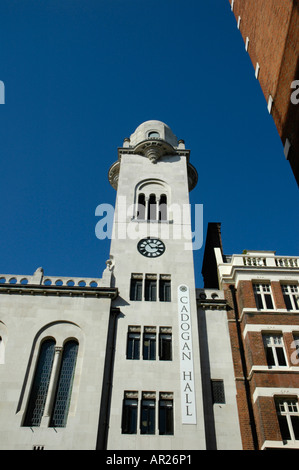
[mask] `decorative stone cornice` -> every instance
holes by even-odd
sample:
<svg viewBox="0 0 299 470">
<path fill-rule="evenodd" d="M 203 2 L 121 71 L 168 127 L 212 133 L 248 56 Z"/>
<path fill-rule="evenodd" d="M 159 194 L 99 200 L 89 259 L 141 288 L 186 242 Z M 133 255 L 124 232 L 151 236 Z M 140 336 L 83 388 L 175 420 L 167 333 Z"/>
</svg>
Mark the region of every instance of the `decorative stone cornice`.
<svg viewBox="0 0 299 470">
<path fill-rule="evenodd" d="M 204 310 L 227 310 L 227 302 L 222 291 L 215 290 L 211 289 L 197 289 L 196 294 L 197 308 Z"/>
<path fill-rule="evenodd" d="M 68 287 L 70 286 L 62 286 L 30 285 L 31 284 L 23 285 L 16 285 L 6 284 L 4 285 L 0 285 L 0 294 L 8 294 L 31 295 L 57 296 L 84 297 L 109 298 L 112 300 L 116 298 L 118 294 L 118 289 L 109 287 L 84 287 L 84 288 L 76 286 Z"/>
<path fill-rule="evenodd" d="M 108 178 L 109 182 L 114 189 L 117 190 L 118 184 L 119 175 L 120 167 L 120 161 L 117 161 L 113 163 L 108 172 Z"/>
<path fill-rule="evenodd" d="M 157 138 L 152 139 L 147 139 L 138 143 L 134 148 L 133 152 L 136 154 L 142 155 L 148 158 L 152 163 L 156 163 L 158 159 L 163 156 L 170 155 L 176 155 L 176 151 L 172 145 L 164 140 Z"/>
<path fill-rule="evenodd" d="M 197 300 L 197 307 L 203 310 L 227 310 L 227 305 L 226 300 L 220 300 L 222 299 L 214 300 L 208 300 L 202 301 L 198 299 Z"/>
<path fill-rule="evenodd" d="M 165 156 L 181 156 L 186 157 L 187 161 L 188 182 L 189 192 L 196 186 L 198 179 L 198 175 L 196 169 L 189 162 L 190 154 L 190 150 L 183 148 L 176 148 L 166 141 L 158 138 L 150 138 L 152 139 L 147 139 L 140 142 L 134 147 L 130 146 L 122 147 L 118 149 L 118 160 L 112 164 L 108 172 L 108 179 L 112 187 L 117 191 L 121 159 L 122 156 L 128 154 L 135 155 L 139 155 L 149 159 L 154 165 L 161 158 Z"/>
<path fill-rule="evenodd" d="M 189 191 L 192 191 L 196 185 L 198 180 L 198 175 L 196 170 L 193 165 L 192 165 L 188 162 L 187 170 L 188 174 L 188 185 Z"/>
</svg>

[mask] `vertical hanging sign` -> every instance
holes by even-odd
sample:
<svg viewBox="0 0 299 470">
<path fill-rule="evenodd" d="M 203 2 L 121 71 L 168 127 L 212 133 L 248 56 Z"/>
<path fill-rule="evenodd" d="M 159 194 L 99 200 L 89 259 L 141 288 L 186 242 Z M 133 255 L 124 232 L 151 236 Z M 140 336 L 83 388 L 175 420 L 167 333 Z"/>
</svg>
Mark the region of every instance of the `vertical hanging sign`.
<svg viewBox="0 0 299 470">
<path fill-rule="evenodd" d="M 180 374 L 181 394 L 182 420 L 182 424 L 196 424 L 195 384 L 194 381 L 193 356 L 191 326 L 190 301 L 189 298 L 189 288 L 185 285 L 180 285 L 178 288 L 178 299 L 179 333 Z"/>
</svg>

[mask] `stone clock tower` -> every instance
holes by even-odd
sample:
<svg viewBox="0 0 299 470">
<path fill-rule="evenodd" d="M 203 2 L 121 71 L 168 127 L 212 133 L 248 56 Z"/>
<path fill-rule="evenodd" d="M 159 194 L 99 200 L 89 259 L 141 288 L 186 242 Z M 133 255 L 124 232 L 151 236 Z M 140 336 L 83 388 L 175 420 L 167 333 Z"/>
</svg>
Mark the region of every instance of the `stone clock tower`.
<svg viewBox="0 0 299 470">
<path fill-rule="evenodd" d="M 110 405 L 109 429 L 107 435 L 107 449 L 205 449 L 205 442 L 196 305 L 196 301 L 189 201 L 189 193 L 197 183 L 197 172 L 189 161 L 190 151 L 185 149 L 184 141 L 179 141 L 168 126 L 161 122 L 152 120 L 141 124 L 118 151 L 118 159 L 109 169 L 109 181 L 117 191 L 109 264 L 120 296 L 113 302 L 118 311 L 114 342 L 115 346 Z"/>
</svg>

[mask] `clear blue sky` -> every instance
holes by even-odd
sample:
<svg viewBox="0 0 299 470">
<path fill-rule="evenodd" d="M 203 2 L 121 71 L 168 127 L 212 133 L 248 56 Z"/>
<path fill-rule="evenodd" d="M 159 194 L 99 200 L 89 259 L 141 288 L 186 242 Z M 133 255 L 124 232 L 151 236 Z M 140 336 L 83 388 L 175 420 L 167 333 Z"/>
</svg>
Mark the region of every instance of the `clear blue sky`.
<svg viewBox="0 0 299 470">
<path fill-rule="evenodd" d="M 191 194 L 191 202 L 204 204 L 204 237 L 208 222 L 221 222 L 225 254 L 239 253 L 246 249 L 274 250 L 281 255 L 299 255 L 298 188 L 288 163 L 284 158 L 282 145 L 259 85 L 254 76 L 254 70 L 227 0 L 153 0 L 149 2 L 142 0 L 2 0 L 0 8 L 0 78 L 5 84 L 5 105 L 0 105 L 0 128 L 1 156 L 0 179 L 1 202 L 0 211 L 1 230 L 0 273 L 31 274 L 41 265 L 47 275 L 101 277 L 109 251 L 109 241 L 99 241 L 95 235 L 95 208 L 103 202 L 114 204 L 115 192 L 108 182 L 107 175 L 109 167 L 117 158 L 117 149 L 142 121 L 153 119 L 164 121 L 191 151 L 191 161 L 198 171 L 198 184 Z M 201 286 L 202 249 L 195 253 L 197 285 Z"/>
</svg>

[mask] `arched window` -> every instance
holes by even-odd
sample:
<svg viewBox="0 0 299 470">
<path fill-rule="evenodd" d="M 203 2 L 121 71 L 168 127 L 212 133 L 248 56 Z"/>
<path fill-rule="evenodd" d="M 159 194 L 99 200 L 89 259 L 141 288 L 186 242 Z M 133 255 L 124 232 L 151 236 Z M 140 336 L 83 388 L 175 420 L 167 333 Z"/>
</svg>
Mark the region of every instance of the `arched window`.
<svg viewBox="0 0 299 470">
<path fill-rule="evenodd" d="M 67 420 L 71 396 L 78 349 L 78 342 L 74 340 L 67 341 L 63 348 L 57 347 L 54 339 L 46 339 L 41 345 L 29 399 L 27 410 L 24 421 L 23 426 L 40 426 L 42 418 L 47 418 L 50 422 L 49 427 L 65 427 Z"/>
<path fill-rule="evenodd" d="M 167 220 L 167 196 L 164 194 L 162 194 L 159 201 L 159 220 L 162 221 Z"/>
<path fill-rule="evenodd" d="M 140 193 L 138 197 L 138 202 L 137 215 L 137 219 L 142 220 L 146 219 L 145 218 L 145 195 L 142 193 Z"/>
<path fill-rule="evenodd" d="M 50 427 L 65 427 L 67 419 L 70 402 L 77 355 L 78 349 L 78 342 L 72 339 L 65 344 L 62 357 L 59 377 L 57 387 L 50 424 Z"/>
<path fill-rule="evenodd" d="M 156 215 L 157 209 L 156 198 L 155 194 L 151 194 L 149 198 L 148 205 L 148 215 L 147 219 L 150 220 L 157 220 L 157 213 Z"/>
<path fill-rule="evenodd" d="M 5 349 L 3 339 L 0 335 L 0 364 L 4 364 L 5 362 Z"/>
<path fill-rule="evenodd" d="M 53 363 L 55 345 L 55 341 L 52 339 L 47 339 L 41 345 L 37 365 L 34 377 L 29 402 L 25 419 L 24 426 L 39 426 L 42 418 L 45 406 L 47 395 L 51 374 Z"/>
<path fill-rule="evenodd" d="M 152 131 L 148 133 L 148 138 L 160 138 L 160 134 L 156 131 Z"/>
<path fill-rule="evenodd" d="M 1 321 L 0 322 L 0 364 L 5 364 L 5 350 L 7 342 L 8 336 L 7 328 L 5 324 Z"/>
<path fill-rule="evenodd" d="M 169 186 L 164 181 L 157 179 L 148 179 L 140 182 L 135 189 L 135 217 L 137 220 L 150 221 L 168 221 L 170 216 L 169 207 L 171 196 Z"/>
</svg>

